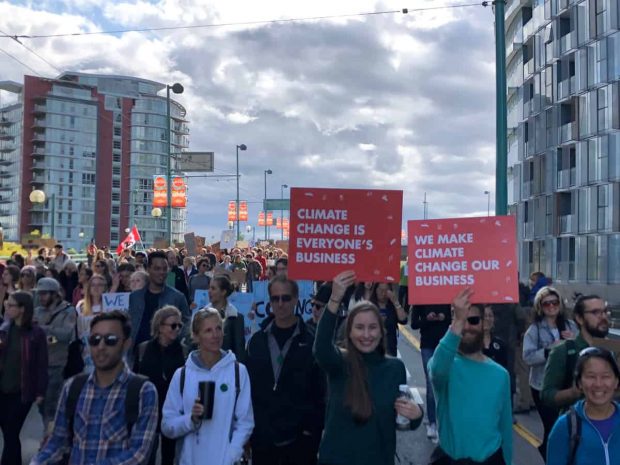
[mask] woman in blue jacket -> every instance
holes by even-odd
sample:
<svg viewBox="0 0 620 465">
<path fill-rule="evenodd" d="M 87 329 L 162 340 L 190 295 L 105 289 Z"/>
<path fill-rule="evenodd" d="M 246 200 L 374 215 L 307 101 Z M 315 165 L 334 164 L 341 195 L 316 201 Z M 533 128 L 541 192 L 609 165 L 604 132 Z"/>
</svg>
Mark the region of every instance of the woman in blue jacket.
<svg viewBox="0 0 620 465">
<path fill-rule="evenodd" d="M 581 351 L 576 365 L 575 376 L 576 386 L 583 392 L 585 399 L 578 402 L 573 406 L 574 413 L 569 412 L 560 417 L 554 426 L 549 437 L 547 456 L 547 465 L 610 465 L 620 463 L 620 405 L 612 400 L 620 382 L 620 371 L 613 354 L 605 349 L 590 347 Z"/>
</svg>

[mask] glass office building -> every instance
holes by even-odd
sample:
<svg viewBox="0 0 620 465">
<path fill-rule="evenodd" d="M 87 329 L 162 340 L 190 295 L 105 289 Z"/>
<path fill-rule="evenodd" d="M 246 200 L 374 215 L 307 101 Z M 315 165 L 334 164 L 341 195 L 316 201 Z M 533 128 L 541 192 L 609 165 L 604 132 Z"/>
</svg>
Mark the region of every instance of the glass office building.
<svg viewBox="0 0 620 465">
<path fill-rule="evenodd" d="M 6 184 L 16 188 L 7 204 L 7 213 L 18 214 L 13 219 L 17 227 L 4 231 L 7 239 L 18 240 L 21 235 L 37 230 L 49 235 L 69 248 L 82 249 L 93 238 L 97 244 L 115 247 L 124 238 L 126 229 L 136 223 L 145 244 L 150 245 L 158 238 L 166 238 L 168 209 L 164 209 L 161 217 L 152 217 L 152 175 L 166 174 L 168 158 L 167 127 L 167 99 L 159 94 L 167 88 L 164 84 L 134 77 L 99 75 L 68 72 L 53 80 L 26 75 L 19 93 L 19 103 L 0 110 L 7 118 L 17 111 L 22 131 L 17 136 L 17 150 L 5 159 L 13 163 L 10 173 L 0 174 L 0 188 Z M 184 108 L 177 102 L 170 100 L 170 141 L 172 154 L 179 153 L 189 146 L 189 132 Z M 186 220 L 186 209 L 172 209 L 172 241 L 182 241 Z M 44 204 L 33 205 L 28 198 L 30 192 L 35 189 L 43 191 L 48 199 Z M 177 172 L 174 155 L 171 160 L 172 172 Z M 12 147 L 9 142 L 0 141 L 0 147 Z M 2 199 L 0 203 L 0 216 L 4 204 Z"/>
<path fill-rule="evenodd" d="M 526 281 L 530 273 L 539 270 L 550 276 L 569 298 L 573 292 L 598 293 L 615 305 L 620 305 L 620 267 L 617 263 L 620 256 L 620 88 L 620 13 L 618 0 L 513 0 L 506 3 L 506 27 L 509 151 L 508 155 L 509 203 L 511 212 L 517 216 L 521 281 Z"/>
</svg>

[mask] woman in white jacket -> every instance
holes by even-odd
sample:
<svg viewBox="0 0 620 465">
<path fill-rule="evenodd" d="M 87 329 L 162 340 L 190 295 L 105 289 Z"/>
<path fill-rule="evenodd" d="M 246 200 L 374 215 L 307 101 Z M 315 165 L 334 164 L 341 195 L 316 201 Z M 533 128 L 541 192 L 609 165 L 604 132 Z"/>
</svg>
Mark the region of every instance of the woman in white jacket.
<svg viewBox="0 0 620 465">
<path fill-rule="evenodd" d="M 180 442 L 179 465 L 232 465 L 242 457 L 244 445 L 248 441 L 254 426 L 250 384 L 246 368 L 236 360 L 235 355 L 230 351 L 225 352 L 221 349 L 223 340 L 223 326 L 221 316 L 217 310 L 210 308 L 197 311 L 192 321 L 192 336 L 199 349 L 190 353 L 185 366 L 175 372 L 163 407 L 161 427 L 163 434 Z M 213 406 L 213 414 L 211 419 L 203 419 L 204 406 L 200 404 L 199 383 L 205 381 L 215 382 L 215 392 Z"/>
</svg>

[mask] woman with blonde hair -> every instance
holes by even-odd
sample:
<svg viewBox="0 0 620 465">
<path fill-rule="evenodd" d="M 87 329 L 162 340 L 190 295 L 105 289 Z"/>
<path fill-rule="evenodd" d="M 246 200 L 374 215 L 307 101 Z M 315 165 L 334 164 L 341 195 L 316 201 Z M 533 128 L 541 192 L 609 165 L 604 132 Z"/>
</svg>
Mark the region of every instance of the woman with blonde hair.
<svg viewBox="0 0 620 465">
<path fill-rule="evenodd" d="M 151 340 L 142 342 L 135 351 L 134 372 L 147 376 L 157 389 L 159 402 L 159 419 L 158 431 L 161 431 L 162 408 L 173 376 L 176 370 L 184 365 L 186 357 L 179 337 L 182 327 L 182 318 L 179 309 L 171 305 L 167 305 L 156 311 L 151 322 Z M 161 465 L 173 465 L 175 456 L 175 447 L 176 441 L 161 434 L 160 438 L 161 448 Z"/>
<path fill-rule="evenodd" d="M 184 465 L 196 465 L 205 463 L 205 451 L 208 451 L 208 463 L 212 465 L 231 465 L 242 458 L 245 443 L 249 440 L 254 424 L 249 377 L 245 366 L 237 361 L 233 351 L 222 351 L 223 337 L 223 321 L 218 310 L 210 308 L 197 311 L 192 320 L 192 336 L 199 349 L 190 353 L 185 366 L 175 372 L 163 407 L 162 432 L 169 437 L 177 439 L 180 444 L 178 463 Z M 212 394 L 202 401 L 206 396 L 200 395 L 207 390 Z"/>
<path fill-rule="evenodd" d="M 83 349 L 82 353 L 86 371 L 90 373 L 94 368 L 88 343 L 88 338 L 90 334 L 90 322 L 97 314 L 103 312 L 103 294 L 108 291 L 108 283 L 104 276 L 94 273 L 86 283 L 84 290 L 84 298 L 77 304 L 76 309 L 78 315 L 77 322 L 77 336 L 83 343 Z"/>
<path fill-rule="evenodd" d="M 523 344 L 523 361 L 530 366 L 530 372 L 529 381 L 534 402 L 542 422 L 544 431 L 543 440 L 538 449 L 543 458 L 546 458 L 548 437 L 554 424 L 558 417 L 558 411 L 544 404 L 540 398 L 546 361 L 551 349 L 566 339 L 573 339 L 577 336 L 578 328 L 574 321 L 568 319 L 560 293 L 553 287 L 545 286 L 538 291 L 534 299 L 534 320 L 525 333 Z"/>
</svg>

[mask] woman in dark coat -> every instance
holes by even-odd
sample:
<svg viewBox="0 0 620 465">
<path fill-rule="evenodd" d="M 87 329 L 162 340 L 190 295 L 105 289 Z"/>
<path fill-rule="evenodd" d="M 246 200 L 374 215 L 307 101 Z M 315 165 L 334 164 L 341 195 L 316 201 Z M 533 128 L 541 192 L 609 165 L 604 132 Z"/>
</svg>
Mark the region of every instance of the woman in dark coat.
<svg viewBox="0 0 620 465">
<path fill-rule="evenodd" d="M 41 403 L 44 398 L 48 381 L 48 360 L 47 341 L 44 331 L 33 322 L 33 299 L 29 292 L 17 291 L 9 296 L 6 303 L 5 321 L 0 327 L 0 421 L 4 442 L 0 465 L 20 464 L 22 459 L 21 451 L 20 432 L 33 402 Z"/>
<path fill-rule="evenodd" d="M 165 305 L 154 314 L 151 325 L 151 331 L 152 339 L 141 343 L 137 348 L 133 372 L 147 376 L 157 389 L 159 402 L 159 419 L 158 430 L 160 431 L 163 404 L 173 375 L 176 369 L 184 365 L 186 357 L 179 337 L 182 327 L 180 310 L 171 305 Z M 173 465 L 174 461 L 176 441 L 160 435 L 162 465 Z"/>
</svg>

